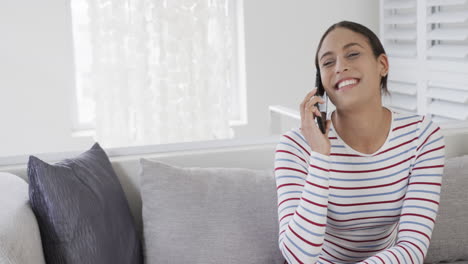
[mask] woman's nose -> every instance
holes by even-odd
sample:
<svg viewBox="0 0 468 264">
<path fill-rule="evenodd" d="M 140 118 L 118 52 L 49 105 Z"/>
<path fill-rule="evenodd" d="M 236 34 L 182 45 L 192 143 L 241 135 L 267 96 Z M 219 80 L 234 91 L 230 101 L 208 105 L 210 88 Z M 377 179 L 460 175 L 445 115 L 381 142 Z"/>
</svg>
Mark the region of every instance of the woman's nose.
<svg viewBox="0 0 468 264">
<path fill-rule="evenodd" d="M 348 66 L 347 62 L 343 59 L 337 59 L 335 66 L 335 72 L 338 74 L 348 70 Z"/>
</svg>

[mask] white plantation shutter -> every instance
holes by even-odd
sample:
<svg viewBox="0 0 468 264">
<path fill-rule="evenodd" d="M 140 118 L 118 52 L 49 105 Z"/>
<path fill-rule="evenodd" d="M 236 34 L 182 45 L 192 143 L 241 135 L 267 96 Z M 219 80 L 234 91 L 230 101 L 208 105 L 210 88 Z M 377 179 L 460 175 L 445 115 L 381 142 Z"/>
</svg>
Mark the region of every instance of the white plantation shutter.
<svg viewBox="0 0 468 264">
<path fill-rule="evenodd" d="M 380 37 L 389 56 L 390 68 L 388 86 L 392 96 L 384 98 L 384 104 L 402 112 L 409 112 L 423 115 L 430 114 L 434 121 L 450 126 L 468 126 L 468 0 L 415 0 L 411 1 L 391 0 L 380 0 L 380 10 L 381 14 Z"/>
<path fill-rule="evenodd" d="M 403 1 L 401 0 L 393 0 L 391 1 L 383 1 L 382 7 L 383 7 L 381 14 L 384 29 L 383 42 L 387 52 L 390 56 L 410 58 L 414 58 L 417 56 L 416 41 L 416 25 L 417 21 L 416 12 L 416 0 Z"/>
</svg>

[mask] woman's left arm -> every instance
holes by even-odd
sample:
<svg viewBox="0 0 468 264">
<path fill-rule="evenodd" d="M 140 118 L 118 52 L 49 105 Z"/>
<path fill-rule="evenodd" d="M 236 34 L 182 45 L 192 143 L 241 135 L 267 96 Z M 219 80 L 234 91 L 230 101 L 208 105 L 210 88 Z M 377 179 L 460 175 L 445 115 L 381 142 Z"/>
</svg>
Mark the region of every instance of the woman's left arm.
<svg viewBox="0 0 468 264">
<path fill-rule="evenodd" d="M 439 206 L 441 185 L 445 158 L 445 141 L 439 127 L 428 118 L 426 117 L 421 124 L 416 152 L 414 165 L 410 169 L 408 186 L 404 200 L 400 217 L 397 236 L 395 245 L 361 262 L 370 264 L 375 263 L 423 263 L 425 257 L 428 249 L 436 218 Z"/>
</svg>

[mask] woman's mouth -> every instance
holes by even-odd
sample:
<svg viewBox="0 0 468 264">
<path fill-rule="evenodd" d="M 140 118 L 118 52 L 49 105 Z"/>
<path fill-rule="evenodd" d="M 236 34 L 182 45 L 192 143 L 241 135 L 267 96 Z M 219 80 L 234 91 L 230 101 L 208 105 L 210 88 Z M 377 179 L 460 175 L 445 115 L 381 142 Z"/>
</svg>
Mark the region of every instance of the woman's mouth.
<svg viewBox="0 0 468 264">
<path fill-rule="evenodd" d="M 348 90 L 352 88 L 358 84 L 360 80 L 356 78 L 349 78 L 342 80 L 338 82 L 335 86 L 335 89 L 338 91 L 343 91 Z"/>
</svg>

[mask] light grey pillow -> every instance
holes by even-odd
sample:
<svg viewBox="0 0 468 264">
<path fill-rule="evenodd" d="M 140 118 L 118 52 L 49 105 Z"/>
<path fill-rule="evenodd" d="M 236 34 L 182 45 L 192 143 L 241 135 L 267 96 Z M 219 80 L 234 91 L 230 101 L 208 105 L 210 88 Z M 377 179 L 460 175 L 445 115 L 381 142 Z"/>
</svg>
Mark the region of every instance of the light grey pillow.
<svg viewBox="0 0 468 264">
<path fill-rule="evenodd" d="M 12 174 L 0 172 L 0 263 L 7 264 L 22 264 L 35 263 L 40 264 L 45 263 L 38 224 L 35 216 L 29 204 L 28 185 L 25 181 L 18 176 Z"/>
<path fill-rule="evenodd" d="M 276 187 L 273 172 L 268 170 L 257 170 L 237 168 L 182 168 L 159 162 L 141 159 L 141 190 L 143 206 L 143 220 L 145 263 L 180 263 L 205 264 L 214 263 L 271 264 L 284 262 L 278 247 L 278 231 Z"/>
<path fill-rule="evenodd" d="M 453 262 L 463 260 L 468 260 L 468 155 L 465 156 L 450 158 L 445 161 L 444 174 L 442 179 L 441 198 L 439 210 L 431 240 L 430 246 L 424 263 Z"/>
</svg>

